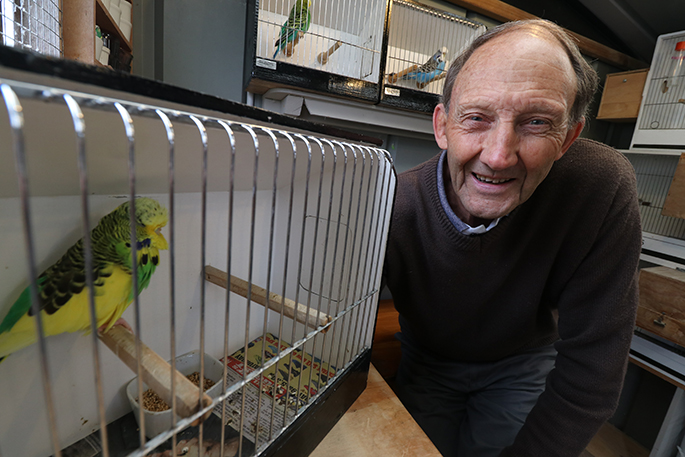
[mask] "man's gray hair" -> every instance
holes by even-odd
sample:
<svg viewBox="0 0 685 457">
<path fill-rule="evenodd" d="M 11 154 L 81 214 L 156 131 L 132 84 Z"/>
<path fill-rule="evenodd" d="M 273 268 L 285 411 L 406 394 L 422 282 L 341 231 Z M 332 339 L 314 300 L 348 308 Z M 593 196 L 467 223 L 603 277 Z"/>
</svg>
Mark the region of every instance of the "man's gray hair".
<svg viewBox="0 0 685 457">
<path fill-rule="evenodd" d="M 533 20 L 513 21 L 504 23 L 489 30 L 484 34 L 475 39 L 467 49 L 453 62 L 448 70 L 444 87 L 442 101 L 447 112 L 449 112 L 451 96 L 455 82 L 459 73 L 467 61 L 479 47 L 496 37 L 512 32 L 523 30 L 546 31 L 564 48 L 574 71 L 577 81 L 577 87 L 575 99 L 569 114 L 569 129 L 583 119 L 597 89 L 599 81 L 598 75 L 582 56 L 574 38 L 559 26 L 549 21 L 541 19 Z"/>
</svg>

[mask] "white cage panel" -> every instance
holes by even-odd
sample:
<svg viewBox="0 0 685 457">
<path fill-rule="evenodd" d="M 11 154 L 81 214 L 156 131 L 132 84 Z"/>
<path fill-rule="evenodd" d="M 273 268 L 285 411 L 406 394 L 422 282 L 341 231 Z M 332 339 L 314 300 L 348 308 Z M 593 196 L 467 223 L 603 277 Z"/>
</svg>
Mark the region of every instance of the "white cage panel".
<svg viewBox="0 0 685 457">
<path fill-rule="evenodd" d="M 61 29 L 61 5 L 59 0 L 0 0 L 0 35 L 2 39 L 2 44 L 31 50 L 55 57 L 60 57 L 62 52 Z"/>
<path fill-rule="evenodd" d="M 389 30 L 389 42 L 386 69 L 386 82 L 389 84 L 441 95 L 444 85 L 444 77 L 451 61 L 463 51 L 476 37 L 485 32 L 485 26 L 454 15 L 406 0 L 393 0 Z"/>
<path fill-rule="evenodd" d="M 679 156 L 667 156 L 647 154 L 632 154 L 626 154 L 636 170 L 638 196 L 640 204 L 640 212 L 643 231 L 672 238 L 685 239 L 685 220 L 673 217 L 665 216 L 661 214 L 678 162 Z"/>
<path fill-rule="evenodd" d="M 643 97 L 632 144 L 641 147 L 649 146 L 656 147 L 663 145 L 685 145 L 685 32 L 677 32 L 672 34 L 662 35 L 658 39 L 648 77 L 643 92 Z"/>
<path fill-rule="evenodd" d="M 308 28 L 305 21 L 296 27 L 287 25 L 291 10 L 299 11 L 307 2 L 298 2 L 294 0 L 266 0 L 259 2 L 257 47 L 256 52 L 257 58 L 272 59 L 352 78 L 373 82 L 378 82 L 386 4 L 385 0 L 313 0 L 308 7 L 304 6 L 311 16 Z M 275 45 L 281 37 L 282 29 L 286 35 L 291 30 L 294 36 L 289 45 L 283 49 L 278 49 Z"/>
<path fill-rule="evenodd" d="M 297 367 L 297 354 L 312 355 L 327 364 L 333 378 L 324 384 L 313 369 L 295 382 L 310 389 L 292 408 L 278 409 L 266 393 L 258 397 L 264 427 L 257 444 L 249 440 L 250 417 L 247 411 L 218 433 L 207 420 L 199 433 L 207 440 L 219 437 L 237 446 L 225 449 L 224 455 L 259 455 L 297 417 L 371 344 L 387 227 L 395 181 L 388 153 L 379 149 L 265 127 L 119 101 L 117 109 L 113 100 L 10 81 L 2 86 L 6 104 L 13 105 L 7 94 L 18 93 L 24 125 L 19 127 L 3 108 L 0 114 L 0 226 L 4 235 L 0 241 L 0 322 L 27 284 L 29 267 L 39 274 L 84 234 L 82 214 L 87 207 L 90 227 L 132 195 L 154 198 L 169 211 L 170 222 L 161 230 L 169 243 L 169 251 L 161 251 L 159 265 L 148 286 L 123 314 L 141 341 L 166 360 L 197 349 L 221 361 L 270 333 L 285 345 L 268 363 L 266 358 L 232 380 L 203 412 L 220 411 L 223 400 L 244 396 L 242 386 L 270 370 Z M 132 410 L 124 390 L 136 375 L 92 334 L 66 333 L 44 339 L 12 354 L 0 363 L 0 388 L 11 393 L 0 409 L 0 455 L 51 456 L 86 437 L 99 443 L 107 439 L 114 455 L 151 455 L 171 446 L 169 439 L 182 434 L 199 414 L 183 419 L 157 436 L 145 438 L 133 448 L 120 449 L 115 437 L 93 433 Z M 257 286 L 279 295 L 276 306 L 289 298 L 305 307 L 303 322 L 287 317 L 287 312 L 263 307 L 257 302 Z M 210 266 L 251 283 L 248 297 L 230 292 L 206 279 Z M 84 134 L 75 134 L 72 112 L 64 101 L 70 97 L 83 113 Z M 26 159 L 28 188 L 25 193 L 17 184 L 23 174 L 15 166 L 15 156 Z M 27 252 L 25 214 L 29 214 L 33 264 Z M 264 415 L 283 418 L 264 422 Z M 121 109 L 132 116 L 130 125 Z M 323 324 L 314 319 L 326 315 Z M 23 144 L 10 139 L 23 137 Z"/>
</svg>

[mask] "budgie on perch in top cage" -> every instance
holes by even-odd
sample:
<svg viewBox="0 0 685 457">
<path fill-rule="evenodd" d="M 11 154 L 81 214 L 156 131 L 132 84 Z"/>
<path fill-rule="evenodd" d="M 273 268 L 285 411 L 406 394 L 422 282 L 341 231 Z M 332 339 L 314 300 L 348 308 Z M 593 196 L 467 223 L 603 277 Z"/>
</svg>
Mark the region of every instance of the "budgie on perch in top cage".
<svg viewBox="0 0 685 457">
<path fill-rule="evenodd" d="M 388 76 L 388 83 L 394 83 L 401 80 L 415 81 L 418 88 L 422 88 L 437 79 L 441 79 L 445 76 L 446 56 L 448 50 L 446 47 L 442 47 L 434 54 L 421 66 L 414 65 L 398 73 L 393 73 Z"/>
<path fill-rule="evenodd" d="M 274 60 L 279 53 L 282 52 L 288 57 L 292 56 L 295 46 L 309 29 L 311 24 L 311 0 L 297 0 L 291 9 L 288 18 L 281 28 L 279 37 L 275 43 L 276 50 L 273 56 Z"/>
<path fill-rule="evenodd" d="M 129 202 L 125 202 L 101 219 L 91 233 L 93 272 L 97 326 L 104 333 L 116 323 L 128 326 L 121 317 L 134 298 L 131 257 L 132 253 L 130 233 Z M 90 316 L 85 272 L 84 243 L 83 237 L 69 248 L 57 262 L 48 268 L 37 278 L 39 298 L 44 334 L 50 336 L 66 332 L 88 331 L 90 327 Z M 167 210 L 155 200 L 141 197 L 136 199 L 135 204 L 137 263 L 138 294 L 148 286 L 159 261 L 159 250 L 169 249 L 161 230 L 168 222 Z M 30 287 L 27 287 L 11 307 L 8 313 L 0 323 L 0 362 L 10 354 L 32 344 L 37 341 L 31 298 Z"/>
</svg>

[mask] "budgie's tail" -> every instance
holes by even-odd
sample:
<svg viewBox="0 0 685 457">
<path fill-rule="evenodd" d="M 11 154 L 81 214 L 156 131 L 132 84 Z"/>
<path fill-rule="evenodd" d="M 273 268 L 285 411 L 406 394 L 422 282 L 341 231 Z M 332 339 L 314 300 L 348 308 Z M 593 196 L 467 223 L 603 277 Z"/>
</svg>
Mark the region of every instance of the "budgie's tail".
<svg viewBox="0 0 685 457">
<path fill-rule="evenodd" d="M 280 47 L 277 47 L 275 52 L 272 58 L 273 59 L 275 59 L 278 54 L 280 50 Z"/>
</svg>

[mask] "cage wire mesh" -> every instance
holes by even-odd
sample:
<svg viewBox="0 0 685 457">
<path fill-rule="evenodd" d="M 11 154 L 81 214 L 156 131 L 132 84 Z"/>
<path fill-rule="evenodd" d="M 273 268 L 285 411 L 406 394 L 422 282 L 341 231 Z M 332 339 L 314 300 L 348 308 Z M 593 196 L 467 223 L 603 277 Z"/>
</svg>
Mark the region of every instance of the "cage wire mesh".
<svg viewBox="0 0 685 457">
<path fill-rule="evenodd" d="M 379 81 L 380 62 L 386 7 L 386 0 L 265 0 L 259 2 L 257 43 L 256 54 L 257 58 L 272 59 L 352 78 L 375 82 Z"/>
<path fill-rule="evenodd" d="M 2 275 L 0 279 L 0 315 L 4 316 L 23 288 L 38 297 L 37 276 L 123 202 L 139 209 L 149 197 L 167 209 L 168 223 L 160 230 L 168 242 L 168 252 L 152 234 L 142 241 L 130 227 L 144 220 L 133 209 L 126 212 L 127 239 L 134 254 L 133 275 L 155 258 L 152 248 L 160 248 L 157 268 L 146 287 L 123 314 L 136 334 L 130 372 L 112 352 L 99 343 L 98 325 L 89 316 L 102 313 L 100 298 L 87 299 L 89 337 L 70 332 L 47 337 L 39 330 L 37 343 L 10 354 L 0 365 L 0 388 L 9 394 L 0 409 L 0 454 L 29 456 L 66 455 L 86 441 L 104 455 L 159 456 L 166 452 L 192 452 L 192 446 L 211 448 L 218 455 L 260 455 L 370 348 L 395 179 L 389 154 L 378 148 L 225 119 L 12 81 L 2 81 L 1 89 L 6 108 L 0 116 L 0 210 Z M 210 379 L 216 386 L 198 387 L 211 400 L 198 409 L 197 389 L 187 417 L 145 411 L 137 401 L 147 388 L 144 360 L 147 348 L 170 362 L 167 372 L 184 367 L 186 357 L 195 354 L 197 377 Z M 89 297 L 108 296 L 98 276 L 88 266 L 98 262 L 97 237 L 84 236 L 83 255 L 86 277 L 80 279 L 82 293 Z M 127 441 L 104 425 L 125 416 L 132 408 L 141 427 Z M 182 411 L 181 385 L 174 380 L 169 396 L 173 412 Z M 35 321 L 37 329 L 49 329 L 50 316 L 41 311 Z M 197 427 L 190 424 L 205 414 L 210 417 Z"/>
<path fill-rule="evenodd" d="M 643 231 L 672 238 L 685 239 L 685 220 L 679 218 L 666 216 L 661 214 L 669 189 L 679 161 L 679 156 L 673 156 L 646 154 L 637 154 L 631 153 L 626 155 L 636 171 L 638 196 L 640 205 L 641 222 Z"/>
<path fill-rule="evenodd" d="M 38 52 L 49 56 L 62 57 L 61 13 L 61 5 L 60 0 L 0 0 L 0 33 L 3 45 L 22 48 Z"/>
<path fill-rule="evenodd" d="M 437 94 L 441 94 L 444 86 L 444 78 L 450 62 L 474 39 L 486 31 L 485 26 L 446 12 L 440 11 L 417 3 L 404 0 L 393 0 L 389 28 L 389 41 L 386 68 L 386 84 Z"/>
<path fill-rule="evenodd" d="M 645 100 L 640 112 L 638 128 L 645 130 L 662 130 L 685 129 L 685 74 L 685 51 L 676 51 L 677 42 L 685 41 L 685 32 L 683 32 L 658 41 L 648 82 L 648 89 L 645 95 Z"/>
</svg>

